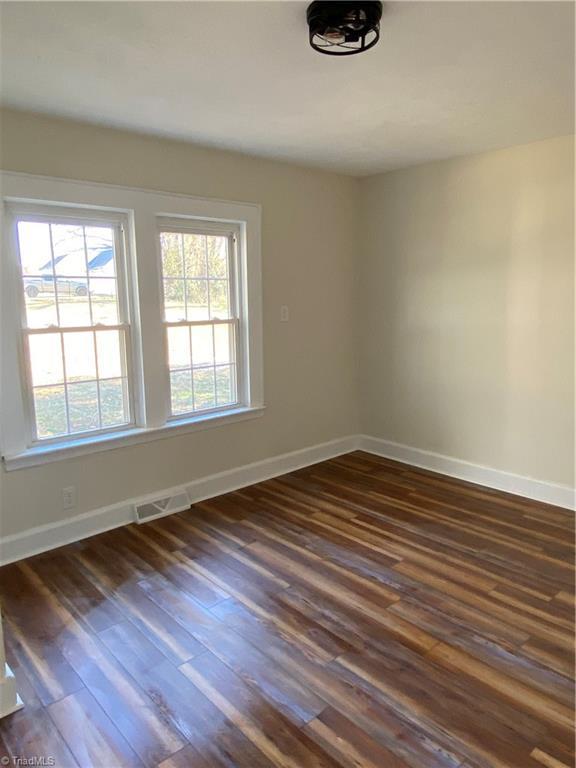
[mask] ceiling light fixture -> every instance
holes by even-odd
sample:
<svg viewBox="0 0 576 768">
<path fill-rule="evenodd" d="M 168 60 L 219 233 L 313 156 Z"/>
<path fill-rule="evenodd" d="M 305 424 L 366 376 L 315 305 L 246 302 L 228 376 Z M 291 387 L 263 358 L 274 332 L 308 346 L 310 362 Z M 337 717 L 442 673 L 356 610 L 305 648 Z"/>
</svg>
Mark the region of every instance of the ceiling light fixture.
<svg viewBox="0 0 576 768">
<path fill-rule="evenodd" d="M 379 31 L 382 12 L 382 2 L 370 0 L 316 0 L 309 5 L 307 12 L 310 44 L 315 51 L 330 55 L 352 55 L 372 48 L 379 40 Z"/>
</svg>

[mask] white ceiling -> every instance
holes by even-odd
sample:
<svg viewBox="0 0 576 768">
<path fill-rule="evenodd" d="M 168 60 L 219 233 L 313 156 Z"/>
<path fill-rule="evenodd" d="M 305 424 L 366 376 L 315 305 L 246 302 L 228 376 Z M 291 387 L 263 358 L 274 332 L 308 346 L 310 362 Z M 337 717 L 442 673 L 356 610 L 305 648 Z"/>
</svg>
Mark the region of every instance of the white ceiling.
<svg viewBox="0 0 576 768">
<path fill-rule="evenodd" d="M 568 133 L 573 131 L 574 53 L 574 5 L 570 2 L 399 2 L 385 3 L 380 44 L 365 54 L 337 59 L 313 52 L 307 44 L 306 3 L 298 2 L 2 2 L 1 99 L 9 106 L 146 132 L 361 175 L 446 157 L 483 151 Z"/>
</svg>

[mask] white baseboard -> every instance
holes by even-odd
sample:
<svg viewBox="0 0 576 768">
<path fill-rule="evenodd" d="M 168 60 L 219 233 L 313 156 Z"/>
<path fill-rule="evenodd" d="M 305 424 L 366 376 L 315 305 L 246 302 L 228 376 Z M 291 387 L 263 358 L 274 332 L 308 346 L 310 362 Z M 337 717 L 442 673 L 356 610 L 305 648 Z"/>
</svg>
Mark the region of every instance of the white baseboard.
<svg viewBox="0 0 576 768">
<path fill-rule="evenodd" d="M 135 521 L 134 505 L 155 497 L 167 497 L 185 488 L 194 503 L 226 493 L 359 449 L 404 463 L 434 471 L 474 483 L 569 509 L 574 509 L 574 489 L 466 462 L 458 459 L 364 435 L 353 435 L 288 453 L 195 480 L 178 488 L 160 489 L 154 494 L 126 500 L 115 505 L 98 509 L 58 522 L 37 527 L 5 538 L 0 541 L 0 564 L 6 564 L 92 536 Z"/>
<path fill-rule="evenodd" d="M 357 448 L 377 455 L 467 481 L 568 509 L 575 509 L 575 489 L 568 486 L 550 483 L 468 462 L 448 456 L 368 436 L 364 435 L 358 437 Z"/>
<path fill-rule="evenodd" d="M 133 512 L 131 504 L 127 502 L 107 507 L 103 507 L 64 520 L 35 527 L 20 533 L 4 537 L 0 542 L 0 566 L 46 551 L 50 550 L 123 525 L 133 520 Z"/>
<path fill-rule="evenodd" d="M 149 500 L 153 495 L 129 499 L 114 505 L 93 510 L 59 522 L 36 527 L 24 532 L 5 537 L 0 542 L 0 566 L 92 536 L 135 521 L 134 504 Z M 357 436 L 349 436 L 277 456 L 183 484 L 177 489 L 159 489 L 153 496 L 166 497 L 183 488 L 188 492 L 192 503 L 233 491 L 357 449 L 358 441 Z"/>
</svg>

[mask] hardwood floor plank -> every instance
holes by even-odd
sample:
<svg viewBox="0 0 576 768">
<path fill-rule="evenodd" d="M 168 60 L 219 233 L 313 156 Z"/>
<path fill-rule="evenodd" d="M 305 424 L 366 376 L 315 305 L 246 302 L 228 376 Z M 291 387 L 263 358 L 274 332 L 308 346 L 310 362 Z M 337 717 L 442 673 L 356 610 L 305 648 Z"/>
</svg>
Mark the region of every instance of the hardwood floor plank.
<svg viewBox="0 0 576 768">
<path fill-rule="evenodd" d="M 569 650 L 573 647 L 573 638 L 571 633 L 566 629 L 555 627 L 547 620 L 534 617 L 508 605 L 503 605 L 480 594 L 465 589 L 445 579 L 440 578 L 422 568 L 403 562 L 393 567 L 398 571 L 429 584 L 469 605 L 480 608 L 488 614 L 492 614 L 512 625 L 516 625 L 531 635 L 544 639 L 548 639 Z"/>
<path fill-rule="evenodd" d="M 573 679 L 575 660 L 575 655 L 574 648 L 567 648 L 564 643 L 560 644 L 553 639 L 549 640 L 544 640 L 540 638 L 530 638 L 527 642 L 522 645 L 522 650 L 525 655 L 554 670 Z"/>
<path fill-rule="evenodd" d="M 574 765 L 574 513 L 357 451 L 196 504 L 190 510 L 143 524 L 125 526 L 0 569 L 0 588 L 7 655 L 26 708 L 0 721 L 0 758 L 54 756 L 57 766 L 180 768 L 570 768 Z"/>
<path fill-rule="evenodd" d="M 296 530 L 296 526 L 289 528 L 276 520 L 272 521 L 265 519 L 265 526 L 251 520 L 245 524 L 260 535 L 259 540 L 245 548 L 250 551 L 259 544 L 284 551 L 290 559 L 300 563 L 305 568 L 313 568 L 315 573 L 324 576 L 332 583 L 336 584 L 339 590 L 346 588 L 362 596 L 381 602 L 393 602 L 399 599 L 398 593 L 372 578 L 368 578 L 350 569 L 350 557 L 345 558 L 343 562 L 337 562 L 325 552 L 321 555 L 311 551 L 309 534 L 304 529 Z M 392 565 L 398 562 L 401 558 L 388 558 L 388 563 Z M 292 550 L 286 553 L 286 549 Z"/>
<path fill-rule="evenodd" d="M 486 663 L 496 670 L 530 686 L 562 703 L 572 709 L 574 702 L 574 685 L 568 678 L 553 671 L 525 656 L 520 649 L 499 639 L 495 641 L 484 632 L 479 632 L 478 628 L 464 625 L 449 614 L 437 609 L 433 606 L 423 606 L 416 601 L 406 598 L 387 609 L 406 618 L 419 626 L 424 626 L 433 634 L 449 645 L 469 653 L 477 659 Z"/>
<path fill-rule="evenodd" d="M 153 552 L 149 559 L 153 562 L 160 560 L 162 565 L 154 570 L 161 572 L 168 579 L 181 586 L 189 592 L 203 605 L 210 607 L 230 596 L 213 582 L 197 571 L 189 568 L 183 562 L 170 552 L 166 551 L 149 536 L 151 532 L 145 524 L 132 531 L 133 541 L 131 545 L 136 553 L 147 552 Z"/>
<path fill-rule="evenodd" d="M 188 662 L 180 668 L 193 684 L 238 727 L 252 743 L 276 765 L 282 768 L 332 768 L 338 764 L 309 737 L 296 727 L 279 712 L 275 711 L 268 703 L 241 681 L 229 669 L 210 654 L 197 661 Z"/>
<path fill-rule="evenodd" d="M 382 654 L 376 657 L 364 653 L 347 655 L 334 663 L 334 673 L 369 692 L 374 688 L 383 694 L 390 707 L 401 712 L 408 721 L 421 726 L 430 737 L 442 738 L 443 732 L 442 723 L 450 721 L 448 741 L 452 748 L 461 750 L 466 758 L 497 768 L 524 768 L 530 749 L 530 738 L 539 734 L 541 738 L 546 732 L 542 727 L 536 734 L 531 730 L 536 721 L 518 717 L 510 707 L 506 708 L 506 715 L 495 717 L 496 701 L 490 708 L 470 686 L 467 693 L 458 686 L 444 685 L 432 675 L 400 667 L 396 668 Z M 510 722 L 514 723 L 515 729 L 509 727 Z"/>
<path fill-rule="evenodd" d="M 49 706 L 47 710 L 56 726 L 67 742 L 80 768 L 90 768 L 99 762 L 117 768 L 140 768 L 143 764 L 115 726 L 87 690 L 84 689 Z M 78 734 L 82 734 L 82 738 L 78 738 Z"/>
<path fill-rule="evenodd" d="M 440 643 L 430 650 L 427 656 L 449 669 L 464 673 L 475 682 L 494 689 L 521 709 L 526 709 L 551 722 L 569 730 L 573 724 L 574 720 L 572 709 L 537 691 L 533 688 L 492 668 L 486 663 L 478 660 L 466 653 L 456 648 Z"/>
<path fill-rule="evenodd" d="M 204 754 L 191 744 L 189 744 L 176 754 L 161 763 L 158 768 L 270 768 L 271 764 L 261 753 L 256 757 L 247 750 L 242 750 L 242 746 L 237 742 L 230 741 L 227 750 L 222 752 L 218 755 L 214 754 Z M 251 746 L 250 742 L 246 742 Z"/>
<path fill-rule="evenodd" d="M 66 742 L 55 727 L 35 689 L 31 679 L 13 652 L 13 640 L 12 633 L 4 627 L 6 646 L 6 655 L 16 680 L 17 690 L 24 704 L 24 708 L 0 720 L 0 740 L 10 759 L 7 765 L 13 764 L 13 758 L 18 757 L 24 766 L 27 759 L 30 765 L 40 757 L 52 757 L 57 768 L 77 768 L 77 763 Z"/>
<path fill-rule="evenodd" d="M 435 562 L 453 564 L 464 573 L 469 570 L 492 577 L 502 583 L 512 585 L 539 596 L 551 597 L 562 588 L 562 583 L 551 580 L 549 576 L 539 573 L 536 579 L 526 569 L 509 558 L 503 560 L 492 555 L 489 550 L 480 550 L 475 546 L 464 546 L 458 541 L 447 542 L 440 538 L 427 526 L 425 530 L 419 525 L 407 525 L 398 521 L 398 509 L 390 505 L 380 505 L 377 513 L 372 506 L 354 504 L 357 514 L 369 514 L 385 524 L 378 529 L 378 537 L 366 530 L 352 526 L 339 526 L 337 531 L 329 522 L 324 522 L 306 512 L 299 511 L 292 502 L 288 504 L 278 503 L 284 497 L 276 491 L 266 491 L 265 498 L 272 507 L 281 511 L 283 516 L 297 520 L 304 526 L 318 531 L 332 539 L 337 535 L 350 546 L 362 547 L 372 553 L 383 553 L 392 558 L 414 560 L 433 568 Z M 282 490 L 286 480 L 282 478 L 275 486 Z"/>
<path fill-rule="evenodd" d="M 350 610 L 358 611 L 384 626 L 389 631 L 404 638 L 406 642 L 416 646 L 423 650 L 429 649 L 437 642 L 435 638 L 400 618 L 392 616 L 383 610 L 387 604 L 380 604 L 362 597 L 354 592 L 343 587 L 333 585 L 328 579 L 316 573 L 314 569 L 299 565 L 296 578 L 297 582 L 310 586 L 321 593 L 334 597 L 337 601 L 345 604 Z M 292 570 L 291 560 L 285 556 L 267 546 L 257 543 L 249 546 L 249 550 L 258 558 L 269 565 L 278 567 L 281 573 L 289 574 Z"/>
<path fill-rule="evenodd" d="M 262 695 L 280 710 L 302 725 L 317 715 L 326 704 L 312 692 L 274 666 L 266 655 L 234 633 L 212 615 L 194 603 L 192 598 L 173 589 L 157 589 L 152 585 L 143 584 L 151 598 L 174 616 L 190 631 L 202 645 L 228 666 L 242 679 L 260 691 Z"/>
<path fill-rule="evenodd" d="M 561 761 L 537 748 L 536 748 L 531 752 L 531 757 L 536 761 L 547 768 L 570 768 L 567 763 Z"/>
<path fill-rule="evenodd" d="M 192 563 L 192 567 L 197 567 L 210 576 L 217 584 L 227 585 L 227 591 L 236 599 L 264 618 L 276 624 L 284 632 L 295 635 L 300 643 L 306 647 L 309 652 L 324 660 L 334 659 L 335 652 L 333 648 L 334 643 L 333 638 L 324 636 L 322 632 L 311 626 L 309 622 L 298 622 L 294 616 L 287 613 L 279 611 L 276 604 L 270 602 L 269 596 L 253 587 L 252 586 L 247 590 L 242 586 L 225 581 L 217 574 L 212 571 L 206 570 L 203 565 L 196 564 L 185 555 L 180 554 L 188 563 Z"/>
<path fill-rule="evenodd" d="M 52 557 L 36 558 L 33 563 L 33 568 L 58 596 L 58 600 L 72 613 L 83 620 L 89 628 L 96 632 L 118 623 L 123 617 L 122 612 L 109 600 L 105 596 L 89 578 L 75 566 L 75 562 L 72 553 L 64 558 Z"/>
<path fill-rule="evenodd" d="M 336 710 L 329 707 L 306 726 L 305 731 L 345 768 L 356 768 L 360 766 L 364 768 L 408 768 L 408 763 L 401 759 L 388 749 L 378 743 Z"/>
<path fill-rule="evenodd" d="M 242 605 L 230 600 L 217 606 L 214 610 L 226 623 L 251 642 L 267 649 L 267 653 L 278 665 L 310 687 L 331 706 L 372 737 L 412 765 L 422 768 L 456 768 L 463 761 L 463 756 L 449 747 L 444 739 L 433 738 L 412 724 L 380 697 L 378 691 L 367 692 L 306 655 L 293 638 L 281 635 L 276 626 L 253 614 Z"/>
<path fill-rule="evenodd" d="M 143 631 L 146 636 L 170 659 L 175 663 L 179 664 L 193 657 L 204 650 L 192 636 L 175 621 L 150 600 L 138 585 L 132 579 L 114 589 L 106 586 L 106 580 L 103 576 L 102 571 L 96 568 L 92 564 L 88 564 L 87 569 L 102 592 L 118 610 L 122 620 L 127 618 Z"/>
<path fill-rule="evenodd" d="M 146 697 L 138 686 L 127 677 L 119 666 L 105 651 L 98 637 L 85 630 L 57 600 L 28 564 L 22 562 L 20 569 L 34 585 L 37 593 L 45 598 L 63 624 L 55 641 L 61 653 L 113 722 L 119 727 L 122 734 L 146 765 L 153 765 L 181 748 L 183 743 L 177 732 L 163 721 L 162 714 L 155 706 L 153 701 Z"/>
<path fill-rule="evenodd" d="M 243 766 L 247 768 L 269 768 L 272 764 L 217 707 L 212 704 L 178 669 L 162 658 L 157 649 L 130 622 L 102 632 L 102 640 L 115 658 L 138 683 L 163 714 L 164 718 L 190 743 L 161 763 L 168 765 L 186 765 L 185 760 L 197 757 L 209 765 L 228 767 Z"/>
<path fill-rule="evenodd" d="M 34 584 L 20 566 L 8 566 L 0 587 L 6 634 L 11 640 L 14 654 L 27 672 L 42 702 L 46 705 L 80 689 L 84 684 L 63 655 L 56 642 L 65 625 L 48 600 L 34 588 Z"/>
<path fill-rule="evenodd" d="M 77 768 L 78 764 L 67 744 L 55 727 L 46 710 L 42 709 L 37 711 L 33 717 L 26 716 L 22 711 L 9 716 L 6 723 L 1 726 L 2 736 L 11 758 L 17 757 L 21 760 L 20 765 L 38 765 L 38 758 L 52 758 L 56 767 L 61 768 Z"/>
</svg>

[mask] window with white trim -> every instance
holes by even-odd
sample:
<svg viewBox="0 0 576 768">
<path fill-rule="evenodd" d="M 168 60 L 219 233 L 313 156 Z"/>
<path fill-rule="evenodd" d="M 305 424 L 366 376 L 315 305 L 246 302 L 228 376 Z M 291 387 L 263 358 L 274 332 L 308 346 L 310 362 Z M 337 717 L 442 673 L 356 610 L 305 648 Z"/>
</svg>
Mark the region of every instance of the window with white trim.
<svg viewBox="0 0 576 768">
<path fill-rule="evenodd" d="M 240 318 L 238 312 L 237 268 L 236 259 L 237 230 L 213 225 L 209 222 L 196 222 L 185 227 L 181 222 L 160 221 L 158 225 L 162 266 L 163 311 L 167 343 L 171 399 L 171 415 L 175 417 L 194 412 L 228 408 L 237 404 L 240 396 L 237 373 Z"/>
<path fill-rule="evenodd" d="M 112 430 L 132 424 L 131 381 L 128 361 L 129 311 L 125 287 L 123 232 L 120 221 L 92 217 L 89 212 L 61 212 L 45 213 L 29 209 L 24 213 L 15 212 L 18 254 L 21 276 L 22 324 L 26 397 L 32 442 L 53 440 L 68 436 Z"/>
<path fill-rule="evenodd" d="M 260 236 L 260 208 L 255 204 L 208 200 L 164 193 L 0 172 L 3 191 L 2 303 L 0 432 L 2 457 L 8 470 L 105 449 L 251 418 L 263 413 Z"/>
</svg>

